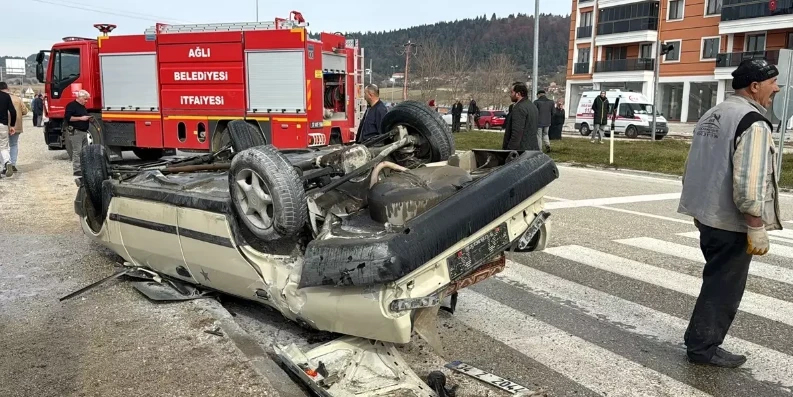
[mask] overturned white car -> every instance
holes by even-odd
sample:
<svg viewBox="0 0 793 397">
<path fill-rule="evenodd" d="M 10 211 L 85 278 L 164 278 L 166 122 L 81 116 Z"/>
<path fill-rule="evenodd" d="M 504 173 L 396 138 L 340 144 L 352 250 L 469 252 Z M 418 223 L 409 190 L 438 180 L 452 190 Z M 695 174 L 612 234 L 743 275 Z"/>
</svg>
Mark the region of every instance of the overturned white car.
<svg viewBox="0 0 793 397">
<path fill-rule="evenodd" d="M 101 145 L 87 145 L 81 154 L 84 170 L 75 205 L 84 232 L 114 251 L 132 266 L 143 268 L 175 283 L 225 293 L 274 307 L 285 316 L 307 327 L 378 341 L 359 344 L 348 338 L 303 355 L 287 347 L 275 347 L 290 366 L 324 395 L 382 395 L 354 393 L 344 380 L 347 366 L 356 351 L 377 355 L 388 350 L 388 343 L 409 343 L 417 312 L 437 308 L 443 298 L 469 285 L 487 278 L 505 268 L 504 252 L 542 250 L 549 235 L 543 203 L 545 188 L 559 176 L 554 162 L 543 153 L 490 150 L 455 151 L 450 129 L 437 113 L 418 102 L 403 102 L 388 112 L 383 124 L 388 134 L 363 144 L 284 152 L 266 144 L 259 131 L 243 120 L 231 122 L 229 147 L 215 154 L 142 165 L 109 165 Z M 389 387 L 371 386 L 377 390 L 412 390 L 417 395 L 434 395 L 415 384 L 415 375 L 406 374 Z"/>
</svg>

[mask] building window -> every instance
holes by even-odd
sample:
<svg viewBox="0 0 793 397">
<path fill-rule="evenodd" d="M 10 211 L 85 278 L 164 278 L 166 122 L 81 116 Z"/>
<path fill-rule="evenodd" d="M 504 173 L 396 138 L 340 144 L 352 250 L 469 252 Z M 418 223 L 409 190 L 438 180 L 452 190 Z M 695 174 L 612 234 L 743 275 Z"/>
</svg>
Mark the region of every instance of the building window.
<svg viewBox="0 0 793 397">
<path fill-rule="evenodd" d="M 640 44 L 639 56 L 640 58 L 649 59 L 653 58 L 652 49 L 652 44 Z"/>
<path fill-rule="evenodd" d="M 715 15 L 720 13 L 721 12 L 722 4 L 722 0 L 706 0 L 706 7 L 705 14 L 708 15 Z"/>
<path fill-rule="evenodd" d="M 590 52 L 590 48 L 588 47 L 586 48 L 579 48 L 578 51 L 578 58 L 577 62 L 580 63 L 587 63 L 589 62 Z"/>
<path fill-rule="evenodd" d="M 665 61 L 667 62 L 676 61 L 680 61 L 681 48 L 682 42 L 681 40 L 675 40 L 673 41 L 666 41 L 667 44 L 672 44 L 672 48 L 665 56 Z"/>
<path fill-rule="evenodd" d="M 711 60 L 716 58 L 719 51 L 720 43 L 720 37 L 715 37 L 711 38 L 702 38 L 702 47 L 701 60 Z"/>
<path fill-rule="evenodd" d="M 626 59 L 627 57 L 627 46 L 620 47 L 609 47 L 605 48 L 605 60 L 609 60 Z"/>
<path fill-rule="evenodd" d="M 581 13 L 581 17 L 580 24 L 581 27 L 592 26 L 592 18 L 593 14 L 590 10 L 590 12 Z"/>
<path fill-rule="evenodd" d="M 644 2 L 635 3 L 600 9 L 598 16 L 597 34 L 601 35 L 640 31 L 645 30 L 657 30 L 659 5 L 658 1 L 642 1 Z"/>
<path fill-rule="evenodd" d="M 766 37 L 765 34 L 755 34 L 753 35 L 747 35 L 746 38 L 745 52 L 765 52 L 765 41 Z"/>
<path fill-rule="evenodd" d="M 668 11 L 667 20 L 683 20 L 684 0 L 670 0 L 668 6 Z"/>
</svg>

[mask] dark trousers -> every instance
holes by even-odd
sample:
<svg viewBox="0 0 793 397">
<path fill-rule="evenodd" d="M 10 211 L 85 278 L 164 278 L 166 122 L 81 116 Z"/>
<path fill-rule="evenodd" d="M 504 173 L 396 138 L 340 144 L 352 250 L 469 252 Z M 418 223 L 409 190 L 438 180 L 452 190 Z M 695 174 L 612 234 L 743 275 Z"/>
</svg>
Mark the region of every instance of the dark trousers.
<svg viewBox="0 0 793 397">
<path fill-rule="evenodd" d="M 747 241 L 747 234 L 712 228 L 697 222 L 697 226 L 700 231 L 700 246 L 706 261 L 703 273 L 703 284 L 684 337 L 688 355 L 691 359 L 699 361 L 709 361 L 717 349 L 722 343 L 734 319 L 743 295 L 752 256 L 746 253 Z"/>
<path fill-rule="evenodd" d="M 40 113 L 33 112 L 33 125 L 37 127 L 40 127 L 41 125 L 42 114 Z"/>
<path fill-rule="evenodd" d="M 452 118 L 452 132 L 460 132 L 460 127 L 461 115 L 453 115 Z"/>
</svg>

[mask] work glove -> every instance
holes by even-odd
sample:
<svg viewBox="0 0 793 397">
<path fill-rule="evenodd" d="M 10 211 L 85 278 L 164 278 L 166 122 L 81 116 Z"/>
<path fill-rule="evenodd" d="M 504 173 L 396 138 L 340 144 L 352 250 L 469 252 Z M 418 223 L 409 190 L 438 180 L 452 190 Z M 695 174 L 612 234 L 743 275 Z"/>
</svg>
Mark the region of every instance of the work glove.
<svg viewBox="0 0 793 397">
<path fill-rule="evenodd" d="M 765 255 L 769 251 L 770 245 L 767 232 L 764 226 L 758 227 L 754 227 L 748 226 L 747 241 L 748 244 L 746 252 L 751 255 Z"/>
</svg>

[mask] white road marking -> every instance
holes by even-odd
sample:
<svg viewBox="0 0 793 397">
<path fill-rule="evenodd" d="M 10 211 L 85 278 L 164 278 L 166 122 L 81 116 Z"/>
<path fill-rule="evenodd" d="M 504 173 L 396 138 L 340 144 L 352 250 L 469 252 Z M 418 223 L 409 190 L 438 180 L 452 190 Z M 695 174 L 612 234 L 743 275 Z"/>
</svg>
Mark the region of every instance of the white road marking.
<svg viewBox="0 0 793 397">
<path fill-rule="evenodd" d="M 771 244 L 768 254 L 780 256 L 788 258 L 793 258 L 793 248 L 785 245 L 775 244 Z M 769 238 L 770 240 L 784 243 L 793 244 L 793 239 L 783 238 L 769 233 Z M 695 239 L 699 241 L 700 235 L 699 230 L 693 232 L 683 233 L 677 234 L 684 237 Z"/>
<path fill-rule="evenodd" d="M 581 246 L 571 245 L 558 247 L 546 248 L 546 253 L 636 280 L 651 284 L 694 297 L 698 297 L 701 286 L 701 279 L 662 268 L 635 261 Z M 793 303 L 749 291 L 745 291 L 740 307 L 741 311 L 793 326 Z"/>
<path fill-rule="evenodd" d="M 662 194 L 641 195 L 633 196 L 627 196 L 574 200 L 549 203 L 544 206 L 548 209 L 556 209 L 569 208 L 588 207 L 618 204 L 624 204 L 666 200 L 679 199 L 681 193 L 666 193 Z"/>
<path fill-rule="evenodd" d="M 602 205 L 595 205 L 594 208 L 604 209 L 612 211 L 625 213 L 633 215 L 642 216 L 651 218 L 674 222 L 688 224 L 693 224 L 693 220 L 687 220 L 648 213 L 630 210 L 619 208 L 615 208 Z M 570 202 L 575 200 L 564 199 L 562 198 L 545 196 L 546 199 L 565 202 Z M 558 205 L 560 204 L 554 203 L 551 205 Z M 550 209 L 547 203 L 546 208 Z"/>
<path fill-rule="evenodd" d="M 585 168 L 579 167 L 574 167 L 559 165 L 558 168 L 564 169 L 567 171 L 578 171 L 611 175 L 626 178 L 647 180 L 658 183 L 662 183 L 679 186 L 682 190 L 682 182 L 678 179 L 665 178 L 661 177 L 632 174 L 618 171 L 614 171 L 602 169 Z M 671 174 L 670 177 L 680 178 Z"/>
<path fill-rule="evenodd" d="M 527 314 L 511 308 L 485 296 L 469 290 L 463 290 L 454 317 L 468 326 L 480 331 L 538 362 L 599 394 L 611 396 L 708 396 L 708 394 L 656 371 L 652 370 L 601 347 L 533 318 Z M 482 319 L 482 313 L 488 313 L 487 319 Z"/>
<path fill-rule="evenodd" d="M 699 263 L 700 265 L 704 266 L 705 260 L 701 250 L 697 248 L 647 237 L 639 237 L 619 240 L 615 240 L 616 242 L 634 247 L 680 258 Z M 789 284 L 793 284 L 793 269 L 773 265 L 757 261 L 753 259 L 749 268 L 749 274 L 755 276 L 777 281 Z"/>
<path fill-rule="evenodd" d="M 548 298 L 555 302 L 571 302 L 571 306 L 592 317 L 609 322 L 628 332 L 645 336 L 660 342 L 683 347 L 683 336 L 688 325 L 687 321 L 647 307 L 571 281 L 510 261 L 509 260 L 506 269 L 495 278 L 533 294 Z M 755 380 L 777 383 L 789 389 L 793 386 L 793 357 L 771 349 L 727 335 L 723 348 L 750 356 L 742 368 L 750 371 Z"/>
<path fill-rule="evenodd" d="M 776 230 L 768 232 L 771 235 L 776 236 L 788 239 L 793 239 L 793 230 Z"/>
</svg>

